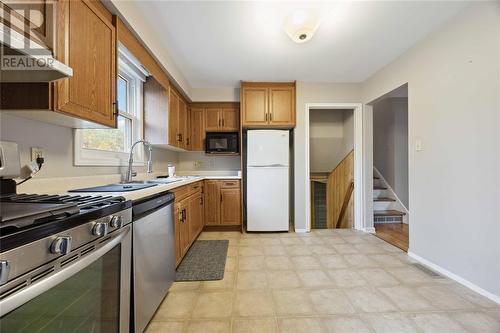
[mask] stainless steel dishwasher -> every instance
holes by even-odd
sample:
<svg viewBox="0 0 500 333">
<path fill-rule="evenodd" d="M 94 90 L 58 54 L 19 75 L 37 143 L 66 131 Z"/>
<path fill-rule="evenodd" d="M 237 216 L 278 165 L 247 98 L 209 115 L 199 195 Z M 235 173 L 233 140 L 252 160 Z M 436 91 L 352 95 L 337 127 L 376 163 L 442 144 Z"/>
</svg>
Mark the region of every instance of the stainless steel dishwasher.
<svg viewBox="0 0 500 333">
<path fill-rule="evenodd" d="M 133 312 L 131 331 L 143 332 L 167 293 L 175 278 L 175 238 L 173 213 L 174 193 L 163 193 L 134 201 L 132 209 L 133 218 L 132 247 L 133 283 L 132 304 L 131 308 Z"/>
</svg>

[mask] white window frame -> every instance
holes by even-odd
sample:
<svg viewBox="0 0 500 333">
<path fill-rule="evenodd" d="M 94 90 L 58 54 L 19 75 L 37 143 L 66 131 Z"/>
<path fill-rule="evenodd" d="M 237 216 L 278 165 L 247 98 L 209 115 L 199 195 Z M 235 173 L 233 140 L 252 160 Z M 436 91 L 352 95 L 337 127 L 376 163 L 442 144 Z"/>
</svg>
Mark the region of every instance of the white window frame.
<svg viewBox="0 0 500 333">
<path fill-rule="evenodd" d="M 82 148 L 83 144 L 83 133 L 81 129 L 74 130 L 74 164 L 77 166 L 127 166 L 130 146 L 134 142 L 143 138 L 143 83 L 149 74 L 139 62 L 119 43 L 118 52 L 118 75 L 122 77 L 128 81 L 128 87 L 127 102 L 129 106 L 134 106 L 134 114 L 126 113 L 119 111 L 119 115 L 131 120 L 132 126 L 131 143 L 126 143 L 126 152 L 116 152 L 93 149 Z M 134 166 L 143 166 L 145 163 L 144 149 L 136 148 L 134 151 Z"/>
</svg>

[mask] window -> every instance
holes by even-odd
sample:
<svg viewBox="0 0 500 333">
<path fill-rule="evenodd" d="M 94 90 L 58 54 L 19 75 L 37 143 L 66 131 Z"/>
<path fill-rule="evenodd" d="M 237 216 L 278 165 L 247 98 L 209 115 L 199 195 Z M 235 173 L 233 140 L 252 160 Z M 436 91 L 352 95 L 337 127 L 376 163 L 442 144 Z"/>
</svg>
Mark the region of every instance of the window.
<svg viewBox="0 0 500 333">
<path fill-rule="evenodd" d="M 120 45 L 119 48 L 118 69 L 117 88 L 117 104 L 118 108 L 117 123 L 117 129 L 89 129 L 75 130 L 75 165 L 89 165 L 114 166 L 127 165 L 128 161 L 128 153 L 132 144 L 136 141 L 142 138 L 143 94 L 143 83 L 148 74 L 138 62 L 129 54 L 127 50 Z M 144 154 L 143 150 L 139 149 L 134 152 L 134 165 L 143 165 L 144 161 Z"/>
</svg>

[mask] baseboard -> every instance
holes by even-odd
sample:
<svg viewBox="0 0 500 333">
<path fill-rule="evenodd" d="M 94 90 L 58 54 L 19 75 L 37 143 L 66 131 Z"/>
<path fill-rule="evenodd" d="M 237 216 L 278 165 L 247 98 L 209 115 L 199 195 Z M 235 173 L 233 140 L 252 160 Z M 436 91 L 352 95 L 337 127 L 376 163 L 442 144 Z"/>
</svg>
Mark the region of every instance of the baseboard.
<svg viewBox="0 0 500 333">
<path fill-rule="evenodd" d="M 447 270 L 436 264 L 429 261 L 410 251 L 408 251 L 408 256 L 414 259 L 422 264 L 443 275 L 455 281 L 476 292 L 498 304 L 500 304 L 500 296 L 494 294 L 457 275 Z"/>
<path fill-rule="evenodd" d="M 306 233 L 310 231 L 306 229 L 297 229 L 296 227 L 295 232 L 298 233 Z"/>
<path fill-rule="evenodd" d="M 241 232 L 241 225 L 224 225 L 226 226 L 218 225 L 209 225 L 211 226 L 205 225 L 203 229 L 203 231 L 210 232 L 214 232 L 214 231 L 218 232 L 233 231 L 237 231 Z"/>
<path fill-rule="evenodd" d="M 368 227 L 366 228 L 362 228 L 361 230 L 367 233 L 375 233 L 376 231 L 374 227 Z"/>
</svg>

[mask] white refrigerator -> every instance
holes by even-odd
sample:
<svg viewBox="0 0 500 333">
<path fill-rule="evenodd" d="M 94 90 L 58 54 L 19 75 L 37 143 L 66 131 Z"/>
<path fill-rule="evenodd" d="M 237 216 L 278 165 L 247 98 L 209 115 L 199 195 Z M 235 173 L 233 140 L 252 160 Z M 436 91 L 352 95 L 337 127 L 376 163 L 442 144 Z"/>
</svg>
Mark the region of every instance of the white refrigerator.
<svg viewBox="0 0 500 333">
<path fill-rule="evenodd" d="M 247 231 L 288 231 L 289 227 L 289 134 L 287 130 L 247 130 L 247 191 L 246 195 L 247 203 Z"/>
</svg>

